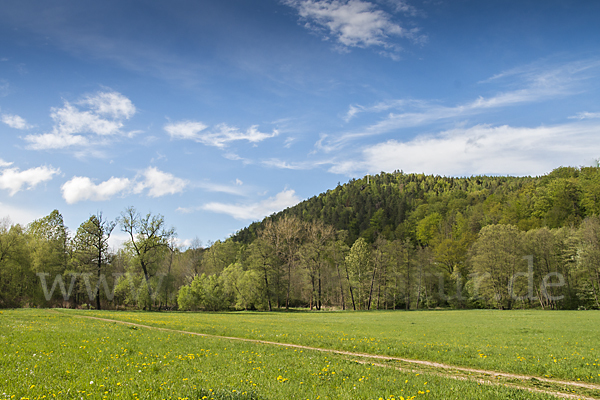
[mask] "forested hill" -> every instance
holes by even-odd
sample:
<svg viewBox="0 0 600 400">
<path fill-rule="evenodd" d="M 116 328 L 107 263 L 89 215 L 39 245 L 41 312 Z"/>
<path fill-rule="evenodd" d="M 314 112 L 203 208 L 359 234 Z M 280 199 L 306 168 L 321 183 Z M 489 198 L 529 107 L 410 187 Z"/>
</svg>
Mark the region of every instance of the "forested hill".
<svg viewBox="0 0 600 400">
<path fill-rule="evenodd" d="M 458 178 L 398 172 L 373 175 L 346 183 L 253 224 L 239 231 L 233 236 L 233 240 L 244 243 L 252 243 L 258 230 L 270 219 L 275 221 L 285 215 L 297 216 L 306 221 L 320 220 L 338 230 L 348 230 L 348 245 L 361 236 L 371 243 L 378 235 L 390 240 L 399 239 L 424 244 L 440 229 L 452 230 L 458 224 L 475 234 L 484 226 L 492 224 L 514 224 L 522 230 L 543 227 L 556 228 L 564 226 L 577 227 L 585 216 L 600 215 L 600 167 L 560 167 L 548 174 L 540 177 L 475 176 L 466 178 Z"/>
</svg>

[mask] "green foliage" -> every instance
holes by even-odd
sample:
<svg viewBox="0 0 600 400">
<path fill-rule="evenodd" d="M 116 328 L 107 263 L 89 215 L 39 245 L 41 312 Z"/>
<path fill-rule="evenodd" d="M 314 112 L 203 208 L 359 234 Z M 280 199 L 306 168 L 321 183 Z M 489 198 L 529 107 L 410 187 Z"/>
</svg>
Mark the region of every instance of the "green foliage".
<svg viewBox="0 0 600 400">
<path fill-rule="evenodd" d="M 522 232 L 512 225 L 491 225 L 482 228 L 478 239 L 473 248 L 474 255 L 472 260 L 474 272 L 480 274 L 481 285 L 480 290 L 476 295 L 482 295 L 493 301 L 496 307 L 509 309 L 513 307 L 514 296 L 510 290 L 515 290 L 511 278 L 518 272 L 522 270 L 524 264 L 522 247 Z"/>
<path fill-rule="evenodd" d="M 430 244 L 439 232 L 439 227 L 442 222 L 442 217 L 438 212 L 434 212 L 421 219 L 418 224 L 416 234 L 418 240 L 422 245 L 426 245 Z"/>
<path fill-rule="evenodd" d="M 95 308 L 137 308 L 222 310 L 227 309 L 271 310 L 286 307 L 376 309 L 455 307 L 544 308 L 555 309 L 600 308 L 600 247 L 598 214 L 600 210 L 600 167 L 561 167 L 542 177 L 477 176 L 457 178 L 395 172 L 352 181 L 251 225 L 225 241 L 217 241 L 204 249 L 197 240 L 188 250 L 176 247 L 174 228 L 168 228 L 161 214 L 140 214 L 131 206 L 122 213 L 118 223 L 130 239 L 114 255 L 108 250 L 107 239 L 114 226 L 96 214 L 80 225 L 74 237 L 70 237 L 58 210 L 22 228 L 4 221 L 0 230 L 0 306 L 53 306 L 76 307 L 95 302 Z M 72 295 L 63 298 L 63 284 L 47 299 L 41 283 L 42 276 L 49 285 L 65 283 Z M 115 286 L 114 300 L 109 292 Z"/>
<path fill-rule="evenodd" d="M 32 258 L 32 268 L 37 272 L 48 273 L 53 276 L 64 271 L 67 267 L 68 253 L 68 242 L 67 229 L 64 224 L 62 216 L 56 209 L 47 216 L 32 222 L 28 227 L 27 232 L 31 241 L 32 250 L 31 254 Z"/>
<path fill-rule="evenodd" d="M 415 244 L 427 244 L 436 234 L 437 224 L 455 224 L 456 215 L 460 214 L 469 226 L 469 230 L 476 234 L 485 225 L 501 223 L 514 225 L 524 230 L 542 227 L 556 228 L 564 226 L 578 226 L 585 217 L 600 214 L 600 167 L 560 167 L 547 175 L 539 177 L 476 176 L 459 178 L 397 172 L 370 176 L 368 186 L 365 178 L 351 181 L 303 202 L 241 230 L 233 236 L 233 240 L 243 243 L 251 243 L 267 221 L 275 221 L 286 215 L 295 216 L 306 221 L 320 220 L 338 230 L 348 230 L 347 244 L 351 245 L 358 237 L 362 237 L 372 244 L 380 234 L 389 240 L 400 239 L 409 239 Z M 469 232 L 462 230 L 456 239 Z"/>
<path fill-rule="evenodd" d="M 241 264 L 235 263 L 226 268 L 223 272 L 223 278 L 225 290 L 225 295 L 235 299 L 235 308 L 247 310 L 250 309 L 266 309 L 265 304 L 260 276 L 256 270 L 244 270 Z"/>
<path fill-rule="evenodd" d="M 354 290 L 354 300 L 356 303 L 356 309 L 366 309 L 370 298 L 370 286 L 373 267 L 371 260 L 371 252 L 369 246 L 363 238 L 358 238 L 352 246 L 345 260 L 349 273 L 349 284 Z"/>
<path fill-rule="evenodd" d="M 195 276 L 190 284 L 182 286 L 179 291 L 178 300 L 180 310 L 193 310 L 202 309 L 208 311 L 219 311 L 227 308 L 231 300 L 227 295 L 223 276 L 214 274 L 210 275 L 203 274 L 199 276 Z"/>
<path fill-rule="evenodd" d="M 27 300 L 32 298 L 35 292 L 29 283 L 34 280 L 35 276 L 31 268 L 31 256 L 25 235 L 20 225 L 10 225 L 9 221 L 0 221 L 0 307 L 16 307 L 26 305 Z"/>
<path fill-rule="evenodd" d="M 599 294 L 600 294 L 600 217 L 593 217 L 585 220 L 579 232 L 579 244 L 577 255 L 577 264 L 579 269 L 582 273 L 584 281 L 586 281 L 587 287 L 591 289 L 596 307 L 600 308 Z"/>
</svg>

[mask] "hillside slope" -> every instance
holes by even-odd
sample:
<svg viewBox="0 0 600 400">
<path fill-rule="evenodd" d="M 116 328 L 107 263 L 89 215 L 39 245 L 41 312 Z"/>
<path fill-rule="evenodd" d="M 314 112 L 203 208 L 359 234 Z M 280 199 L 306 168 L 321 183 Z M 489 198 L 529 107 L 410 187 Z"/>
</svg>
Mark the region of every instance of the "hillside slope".
<svg viewBox="0 0 600 400">
<path fill-rule="evenodd" d="M 427 239 L 424 224 L 437 222 L 442 229 L 450 229 L 459 222 L 466 225 L 472 233 L 477 233 L 483 226 L 500 223 L 513 224 L 524 230 L 546 226 L 552 228 L 567 226 L 577 227 L 585 216 L 600 214 L 600 167 L 560 167 L 548 174 L 540 177 L 475 176 L 463 178 L 446 177 L 420 174 L 406 174 L 402 172 L 385 173 L 353 180 L 304 201 L 295 206 L 256 222 L 236 233 L 233 237 L 236 242 L 251 243 L 262 225 L 269 219 L 276 220 L 285 215 L 293 215 L 307 221 L 320 220 L 340 230 L 349 231 L 348 243 L 352 243 L 360 236 L 371 242 L 380 235 L 389 240 L 408 239 L 416 243 Z M 419 224 L 423 227 L 419 235 Z"/>
</svg>

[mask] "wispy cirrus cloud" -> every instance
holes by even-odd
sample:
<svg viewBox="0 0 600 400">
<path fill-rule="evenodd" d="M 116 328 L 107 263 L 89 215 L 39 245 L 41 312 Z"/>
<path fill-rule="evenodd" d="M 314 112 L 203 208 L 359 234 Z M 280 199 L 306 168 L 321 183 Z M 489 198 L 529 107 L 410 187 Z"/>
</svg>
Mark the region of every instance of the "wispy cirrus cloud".
<svg viewBox="0 0 600 400">
<path fill-rule="evenodd" d="M 183 192 L 189 184 L 187 180 L 177 177 L 172 174 L 158 170 L 156 167 L 149 167 L 138 174 L 133 179 L 125 178 L 112 177 L 103 182 L 95 183 L 90 177 L 75 176 L 61 186 L 62 196 L 68 204 L 72 204 L 82 201 L 106 201 L 116 196 L 125 196 L 131 194 L 139 194 L 145 192 L 148 197 L 161 197 L 167 195 L 171 195 Z"/>
<path fill-rule="evenodd" d="M 214 202 L 208 203 L 198 207 L 203 210 L 229 215 L 238 220 L 259 220 L 267 216 L 292 206 L 300 202 L 300 198 L 296 195 L 294 190 L 287 189 L 278 193 L 274 196 L 255 203 L 247 204 L 237 204 Z M 190 212 L 190 209 L 179 208 L 179 212 Z"/>
<path fill-rule="evenodd" d="M 406 172 L 442 174 L 453 176 L 484 174 L 538 175 L 549 172 L 558 165 L 583 165 L 598 157 L 600 153 L 600 144 L 597 139 L 597 133 L 600 128 L 600 124 L 580 123 L 570 123 L 556 126 L 522 127 L 479 125 L 468 128 L 459 128 L 441 132 L 435 135 L 420 136 L 406 141 L 391 140 L 365 147 L 356 157 L 338 161 L 330 168 L 330 172 L 349 175 L 360 173 L 374 173 L 401 169 Z"/>
<path fill-rule="evenodd" d="M 246 191 L 243 187 L 243 182 L 237 178 L 236 180 L 232 185 L 222 184 L 206 181 L 202 181 L 193 184 L 196 186 L 210 192 L 225 193 L 240 196 L 246 195 Z"/>
<path fill-rule="evenodd" d="M 312 160 L 296 162 L 290 162 L 286 161 L 276 158 L 270 158 L 272 159 L 264 160 L 260 163 L 264 165 L 264 166 L 281 169 L 296 170 L 310 170 L 322 165 L 325 165 L 333 163 L 329 160 Z"/>
<path fill-rule="evenodd" d="M 241 157 L 241 156 L 235 153 L 228 152 L 223 154 L 223 157 L 229 160 L 234 161 L 240 161 L 245 165 L 249 165 L 254 164 L 254 161 L 250 159 Z"/>
<path fill-rule="evenodd" d="M 398 13 L 402 13 L 406 15 L 413 16 L 413 17 L 419 15 L 421 12 L 416 8 L 403 0 L 383 0 L 383 2 L 391 6 L 394 12 Z"/>
<path fill-rule="evenodd" d="M 63 107 L 57 108 L 52 108 L 50 116 L 55 121 L 52 131 L 47 133 L 27 135 L 24 139 L 28 142 L 28 149 L 38 150 L 59 149 L 76 146 L 81 147 L 105 143 L 109 137 L 123 134 L 124 121 L 132 117 L 137 110 L 130 99 L 117 92 L 100 92 L 95 95 L 86 97 L 74 104 L 65 101 Z"/>
<path fill-rule="evenodd" d="M 380 9 L 373 3 L 367 1 L 357 0 L 284 0 L 283 3 L 295 9 L 303 22 L 306 28 L 321 35 L 325 41 L 332 39 L 336 42 L 338 50 L 347 50 L 353 47 L 365 48 L 370 47 L 377 47 L 385 49 L 380 54 L 396 58 L 400 47 L 393 38 L 410 39 L 415 42 L 426 42 L 426 36 L 419 33 L 419 29 L 415 28 L 408 29 L 395 22 L 392 15 Z M 403 2 L 394 2 L 396 10 L 412 11 L 411 7 Z"/>
<path fill-rule="evenodd" d="M 4 97 L 8 95 L 10 87 L 10 83 L 3 79 L 0 79 L 0 97 Z"/>
<path fill-rule="evenodd" d="M 361 113 L 369 112 L 373 113 L 377 113 L 385 111 L 392 109 L 396 109 L 401 108 L 406 105 L 410 103 L 414 103 L 418 102 L 414 100 L 398 99 L 394 99 L 396 100 L 383 101 L 373 105 L 369 106 L 365 106 L 356 104 L 350 105 L 348 110 L 346 114 L 343 118 L 346 122 L 348 122 L 355 117 Z"/>
<path fill-rule="evenodd" d="M 596 113 L 588 112 L 579 112 L 574 116 L 570 116 L 569 119 L 576 119 L 580 120 L 589 119 L 593 119 L 600 118 L 600 112 L 594 112 Z"/>
<path fill-rule="evenodd" d="M 0 189 L 9 190 L 9 195 L 12 196 L 25 188 L 28 189 L 32 189 L 41 183 L 51 180 L 56 175 L 60 173 L 60 169 L 54 168 L 50 166 L 42 166 L 21 171 L 19 168 L 6 168 L 0 171 Z M 0 160 L 0 167 L 6 167 L 12 164 Z"/>
<path fill-rule="evenodd" d="M 27 121 L 23 118 L 17 115 L 11 114 L 2 114 L 1 118 L 2 122 L 9 126 L 10 127 L 15 129 L 24 130 L 32 128 L 33 126 L 27 123 Z"/>
<path fill-rule="evenodd" d="M 330 135 L 326 138 L 322 138 L 314 145 L 318 150 L 329 152 L 336 150 L 353 140 L 382 134 L 406 128 L 425 126 L 444 121 L 449 121 L 484 113 L 494 109 L 544 101 L 548 99 L 568 96 L 583 91 L 582 83 L 598 74 L 600 67 L 600 61 L 592 59 L 543 68 L 538 65 L 513 70 L 500 74 L 480 83 L 505 79 L 513 79 L 506 85 L 515 88 L 487 97 L 481 96 L 469 102 L 453 106 L 446 106 L 434 101 L 403 99 L 383 101 L 371 106 L 351 105 L 343 118 L 347 122 L 356 117 L 361 113 L 378 113 L 391 110 L 384 118 L 372 124 L 335 136 Z M 573 118 L 593 118 L 593 113 L 583 113 Z"/>
<path fill-rule="evenodd" d="M 535 81 L 541 84 L 547 85 L 557 81 L 563 82 L 571 76 L 576 77 L 580 79 L 592 76 L 584 74 L 600 66 L 600 60 L 591 58 L 550 65 L 550 60 L 544 59 L 529 64 L 520 66 L 503 71 L 477 83 L 489 83 L 512 78 L 517 78 L 519 81 L 523 79 L 530 81 Z"/>
<path fill-rule="evenodd" d="M 269 133 L 260 132 L 257 125 L 254 125 L 242 132 L 239 128 L 230 126 L 224 123 L 216 125 L 213 129 L 207 130 L 208 126 L 201 122 L 195 121 L 182 121 L 165 125 L 164 129 L 169 134 L 172 139 L 181 139 L 192 140 L 208 146 L 223 148 L 232 142 L 245 140 L 251 143 L 257 143 L 276 136 L 280 133 L 276 129 Z"/>
</svg>

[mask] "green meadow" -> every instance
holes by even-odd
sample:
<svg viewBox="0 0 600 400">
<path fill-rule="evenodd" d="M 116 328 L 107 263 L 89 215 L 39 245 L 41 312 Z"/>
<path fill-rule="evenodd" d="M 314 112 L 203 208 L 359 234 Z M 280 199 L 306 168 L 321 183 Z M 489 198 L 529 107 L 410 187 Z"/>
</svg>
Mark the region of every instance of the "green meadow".
<svg viewBox="0 0 600 400">
<path fill-rule="evenodd" d="M 595 311 L 475 310 L 446 310 L 442 311 L 335 312 L 317 313 L 302 312 L 290 313 L 179 313 L 175 314 L 138 312 L 76 312 L 83 314 L 155 326 L 215 335 L 240 337 L 311 346 L 440 362 L 459 366 L 561 379 L 600 383 L 600 312 Z"/>
<path fill-rule="evenodd" d="M 204 337 L 83 318 L 82 315 L 126 321 L 162 328 L 300 344 L 309 346 L 397 356 L 500 371 L 525 373 L 577 381 L 599 382 L 600 366 L 596 357 L 600 336 L 596 333 L 600 314 L 592 312 L 472 311 L 425 312 L 231 313 L 166 313 L 21 309 L 1 311 L 0 316 L 0 399 L 84 398 L 171 399 L 354 399 L 532 399 L 555 398 L 551 395 L 470 380 L 453 379 L 440 373 L 397 370 L 393 362 L 360 360 L 355 357 L 309 350 L 219 338 Z"/>
</svg>

